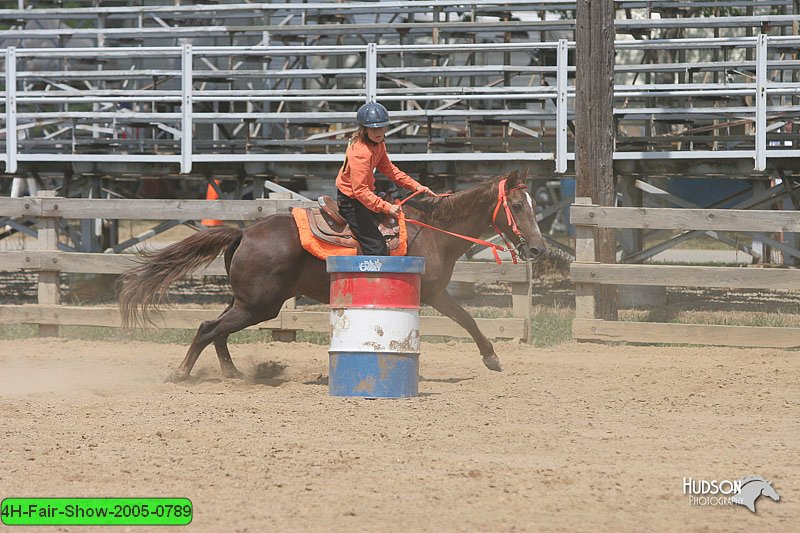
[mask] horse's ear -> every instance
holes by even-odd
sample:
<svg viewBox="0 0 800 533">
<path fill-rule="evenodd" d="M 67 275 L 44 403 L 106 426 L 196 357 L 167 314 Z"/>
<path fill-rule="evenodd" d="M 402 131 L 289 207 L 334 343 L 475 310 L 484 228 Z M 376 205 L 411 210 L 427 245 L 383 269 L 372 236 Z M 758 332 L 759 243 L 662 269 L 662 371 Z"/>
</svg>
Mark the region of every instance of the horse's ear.
<svg viewBox="0 0 800 533">
<path fill-rule="evenodd" d="M 506 178 L 508 183 L 511 184 L 516 184 L 518 180 L 518 172 L 519 171 L 515 170 L 508 174 Z"/>
<path fill-rule="evenodd" d="M 526 166 L 519 175 L 519 179 L 521 183 L 526 181 L 527 179 L 528 174 L 529 170 L 529 166 Z"/>
</svg>

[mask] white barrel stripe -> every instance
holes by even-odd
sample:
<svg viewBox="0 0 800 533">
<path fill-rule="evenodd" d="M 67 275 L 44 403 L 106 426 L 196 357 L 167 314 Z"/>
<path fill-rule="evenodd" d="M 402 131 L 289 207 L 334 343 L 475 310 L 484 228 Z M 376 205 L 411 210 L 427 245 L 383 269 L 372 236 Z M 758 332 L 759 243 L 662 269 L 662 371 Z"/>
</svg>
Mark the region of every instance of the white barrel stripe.
<svg viewBox="0 0 800 533">
<path fill-rule="evenodd" d="M 330 315 L 331 331 L 330 352 L 358 352 L 419 354 L 419 315 L 417 310 L 365 308 L 361 309 L 333 309 Z"/>
</svg>

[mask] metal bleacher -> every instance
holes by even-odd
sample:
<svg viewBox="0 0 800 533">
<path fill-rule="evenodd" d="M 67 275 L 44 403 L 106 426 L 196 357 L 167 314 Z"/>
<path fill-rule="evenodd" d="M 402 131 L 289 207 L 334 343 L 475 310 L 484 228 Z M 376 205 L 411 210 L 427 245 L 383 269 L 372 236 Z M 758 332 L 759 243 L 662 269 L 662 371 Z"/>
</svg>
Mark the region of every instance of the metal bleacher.
<svg viewBox="0 0 800 533">
<path fill-rule="evenodd" d="M 390 152 L 405 169 L 432 180 L 495 174 L 511 166 L 531 165 L 537 175 L 551 179 L 570 174 L 573 146 L 575 3 L 561 0 L 432 0 L 428 1 L 236 3 L 232 2 L 40 1 L 0 2 L 0 49 L 4 78 L 2 159 L 8 176 L 30 176 L 56 180 L 135 179 L 136 175 L 238 179 L 237 194 L 245 190 L 242 181 L 264 180 L 312 190 L 296 180 L 330 180 L 341 161 L 356 109 L 366 98 L 375 97 L 392 110 Z M 617 0 L 617 62 L 615 79 L 616 157 L 621 171 L 638 175 L 757 174 L 776 168 L 793 175 L 797 172 L 799 80 L 798 0 L 661 1 Z"/>
</svg>

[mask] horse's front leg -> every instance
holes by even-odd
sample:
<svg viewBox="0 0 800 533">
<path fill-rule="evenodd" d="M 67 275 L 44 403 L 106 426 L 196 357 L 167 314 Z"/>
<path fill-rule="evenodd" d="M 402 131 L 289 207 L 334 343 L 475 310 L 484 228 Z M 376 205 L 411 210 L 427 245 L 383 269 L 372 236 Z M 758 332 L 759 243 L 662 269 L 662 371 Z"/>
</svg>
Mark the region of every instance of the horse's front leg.
<svg viewBox="0 0 800 533">
<path fill-rule="evenodd" d="M 486 367 L 494 371 L 502 371 L 502 367 L 499 359 L 495 352 L 492 344 L 489 340 L 480 330 L 475 321 L 445 290 L 441 291 L 426 298 L 425 302 L 441 313 L 453 320 L 467 331 L 472 337 L 476 343 L 483 358 L 483 361 Z"/>
</svg>

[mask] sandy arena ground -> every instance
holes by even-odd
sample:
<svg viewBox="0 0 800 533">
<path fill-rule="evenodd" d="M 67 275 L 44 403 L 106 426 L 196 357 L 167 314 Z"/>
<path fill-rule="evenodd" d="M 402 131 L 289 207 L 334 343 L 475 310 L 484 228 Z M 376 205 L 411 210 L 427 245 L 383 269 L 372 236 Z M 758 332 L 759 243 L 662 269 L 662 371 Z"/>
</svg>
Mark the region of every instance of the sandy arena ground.
<svg viewBox="0 0 800 533">
<path fill-rule="evenodd" d="M 328 397 L 326 382 L 327 347 L 302 343 L 232 346 L 233 357 L 251 381 L 221 380 L 212 350 L 203 353 L 190 384 L 164 384 L 160 380 L 183 357 L 184 346 L 141 343 L 118 344 L 55 339 L 0 341 L 0 496 L 131 496 L 189 497 L 195 505 L 195 520 L 186 530 L 203 532 L 366 531 L 797 531 L 800 517 L 800 356 L 796 350 L 612 346 L 569 344 L 545 350 L 509 342 L 496 345 L 507 371 L 500 374 L 484 370 L 473 344 L 423 344 L 421 397 L 407 400 L 371 400 Z M 755 473 L 773 481 L 782 501 L 759 498 L 755 515 L 743 507 L 692 507 L 682 492 L 682 479 L 734 479 Z M 83 531 L 88 528 L 17 528 L 12 531 Z M 146 528 L 89 528 L 93 531 L 141 531 Z"/>
</svg>

